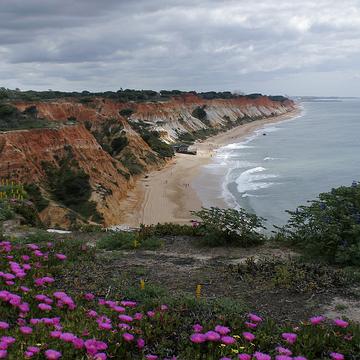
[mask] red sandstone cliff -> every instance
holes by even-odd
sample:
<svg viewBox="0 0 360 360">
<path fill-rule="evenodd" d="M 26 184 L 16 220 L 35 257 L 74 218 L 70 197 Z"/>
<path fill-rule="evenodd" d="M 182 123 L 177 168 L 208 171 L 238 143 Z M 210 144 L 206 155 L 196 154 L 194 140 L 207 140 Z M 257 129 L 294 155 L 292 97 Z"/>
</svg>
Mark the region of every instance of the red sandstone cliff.
<svg viewBox="0 0 360 360">
<path fill-rule="evenodd" d="M 120 216 L 118 204 L 126 195 L 128 189 L 133 186 L 133 178 L 124 164 L 124 157 L 133 157 L 145 171 L 164 164 L 164 160 L 146 143 L 130 123 L 141 121 L 146 122 L 151 130 L 156 130 L 166 142 L 174 142 L 179 134 L 204 129 L 208 127 L 219 127 L 242 118 L 259 118 L 282 114 L 294 109 L 293 101 L 273 101 L 264 96 L 256 99 L 249 99 L 244 97 L 226 100 L 221 99 L 205 100 L 189 93 L 164 102 L 124 103 L 102 98 L 94 98 L 91 103 L 84 104 L 75 99 L 35 102 L 17 102 L 13 104 L 22 112 L 30 106 L 36 106 L 38 119 L 47 119 L 53 123 L 53 128 L 0 132 L 0 178 L 9 178 L 24 183 L 38 183 L 47 197 L 46 176 L 43 163 L 57 164 L 58 159 L 64 156 L 66 147 L 71 147 L 73 155 L 79 166 L 89 177 L 92 192 L 91 199 L 96 202 L 98 211 L 102 214 L 106 225 L 117 223 Z M 42 220 L 50 226 L 56 224 L 69 226 L 69 222 L 66 218 L 67 208 L 53 201 L 41 214 Z M 105 132 L 107 142 L 121 133 L 128 141 L 125 149 L 118 154 L 112 156 L 98 143 Z M 200 106 L 206 110 L 208 125 L 192 116 L 193 110 Z M 130 109 L 134 112 L 127 119 L 118 113 L 124 109 Z"/>
</svg>

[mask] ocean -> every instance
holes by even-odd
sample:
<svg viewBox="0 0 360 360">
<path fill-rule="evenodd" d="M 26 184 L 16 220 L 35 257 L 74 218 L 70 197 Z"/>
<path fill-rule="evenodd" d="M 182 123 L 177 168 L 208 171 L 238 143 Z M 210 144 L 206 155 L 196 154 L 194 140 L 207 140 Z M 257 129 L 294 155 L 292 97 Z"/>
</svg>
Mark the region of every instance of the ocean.
<svg viewBox="0 0 360 360">
<path fill-rule="evenodd" d="M 325 192 L 342 185 L 350 186 L 353 180 L 360 181 L 360 99 L 344 99 L 340 101 L 319 100 L 300 103 L 303 112 L 295 118 L 278 123 L 265 126 L 246 139 L 218 149 L 210 164 L 204 166 L 200 175 L 194 180 L 194 185 L 205 207 L 213 206 L 219 201 L 226 203 L 228 207 L 245 209 L 267 219 L 266 226 L 271 229 L 273 224 L 280 225 L 287 223 L 288 215 L 285 210 L 293 210 L 300 205 L 305 205 L 308 200 L 315 199 L 320 192 Z"/>
</svg>

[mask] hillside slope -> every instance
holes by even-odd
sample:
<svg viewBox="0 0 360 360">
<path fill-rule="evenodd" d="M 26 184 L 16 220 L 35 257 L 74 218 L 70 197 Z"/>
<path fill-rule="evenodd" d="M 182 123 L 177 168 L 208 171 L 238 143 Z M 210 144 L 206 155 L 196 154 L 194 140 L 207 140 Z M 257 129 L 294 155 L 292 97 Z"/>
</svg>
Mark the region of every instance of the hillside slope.
<svg viewBox="0 0 360 360">
<path fill-rule="evenodd" d="M 275 100 L 265 96 L 257 96 L 253 98 L 241 96 L 230 99 L 212 99 L 211 101 L 189 93 L 173 97 L 165 101 L 140 102 L 130 101 L 119 101 L 105 97 L 79 98 L 72 97 L 42 101 L 9 101 L 0 105 L 0 128 L 7 131 L 0 132 L 0 178 L 6 179 L 27 184 L 34 183 L 38 185 L 42 195 L 50 200 L 49 206 L 40 213 L 41 218 L 47 226 L 61 225 L 68 228 L 76 223 L 91 220 L 109 225 L 117 223 L 120 215 L 117 206 L 134 184 L 134 179 L 141 174 L 156 168 L 162 167 L 173 154 L 170 144 L 186 141 L 190 142 L 256 119 L 283 114 L 292 110 L 295 105 L 291 100 L 285 99 Z M 98 213 L 95 217 L 91 212 L 96 208 Z"/>
</svg>

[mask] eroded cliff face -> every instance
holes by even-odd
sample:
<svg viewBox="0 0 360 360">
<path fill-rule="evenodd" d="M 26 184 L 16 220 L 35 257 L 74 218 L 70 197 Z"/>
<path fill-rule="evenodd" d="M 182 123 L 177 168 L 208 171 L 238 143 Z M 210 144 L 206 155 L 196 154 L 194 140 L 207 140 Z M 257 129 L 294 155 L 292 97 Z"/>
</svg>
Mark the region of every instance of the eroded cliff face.
<svg viewBox="0 0 360 360">
<path fill-rule="evenodd" d="M 164 165 L 167 159 L 144 137 L 143 131 L 154 132 L 165 142 L 170 143 L 176 142 L 180 134 L 193 133 L 202 129 L 224 129 L 236 124 L 240 124 L 242 119 L 248 120 L 283 114 L 294 109 L 293 101 L 273 101 L 264 96 L 256 99 L 245 98 L 205 100 L 189 93 L 164 102 L 125 103 L 101 98 L 95 98 L 84 104 L 75 99 L 37 102 L 18 102 L 13 104 L 20 112 L 36 106 L 36 117 L 38 121 L 46 120 L 52 122 L 52 128 L 10 131 L 0 133 L 0 178 L 9 178 L 17 182 L 38 184 L 44 196 L 52 200 L 49 205 L 40 215 L 47 226 L 59 225 L 67 227 L 71 226 L 71 211 L 59 201 L 55 201 L 49 190 L 49 175 L 46 171 L 46 166 L 58 166 L 65 157 L 69 149 L 78 167 L 88 174 L 91 187 L 91 195 L 90 200 L 95 201 L 98 212 L 102 214 L 105 226 L 118 223 L 121 216 L 118 205 L 133 185 L 137 175 Z M 206 114 L 205 118 L 193 116 L 196 109 L 202 109 Z"/>
</svg>

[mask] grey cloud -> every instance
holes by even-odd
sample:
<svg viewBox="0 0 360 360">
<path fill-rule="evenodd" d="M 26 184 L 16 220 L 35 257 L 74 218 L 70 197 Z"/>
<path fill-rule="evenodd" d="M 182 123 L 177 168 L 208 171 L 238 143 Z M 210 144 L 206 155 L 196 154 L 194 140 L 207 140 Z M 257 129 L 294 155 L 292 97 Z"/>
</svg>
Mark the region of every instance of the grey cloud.
<svg viewBox="0 0 360 360">
<path fill-rule="evenodd" d="M 328 92 L 336 89 L 336 83 L 350 95 L 360 95 L 360 87 L 353 80 L 360 71 L 360 1 L 310 0 L 260 0 L 253 2 L 242 0 L 219 1 L 215 0 L 151 0 L 124 1 L 114 0 L 2 0 L 0 7 L 0 74 L 4 74 L 1 86 L 39 89 L 56 88 L 63 90 L 115 90 L 122 87 L 151 88 L 155 89 L 172 88 L 204 90 L 224 90 L 241 89 L 245 91 L 262 91 L 270 93 L 292 93 L 296 78 L 299 85 L 298 93 L 312 93 L 314 89 L 323 95 L 332 95 Z M 317 86 L 302 81 L 300 77 L 317 81 Z M 332 80 L 335 86 L 329 86 Z"/>
</svg>

